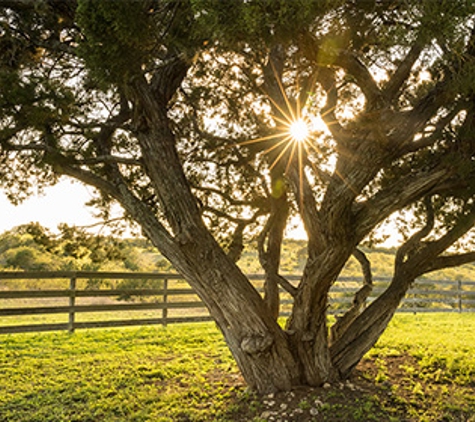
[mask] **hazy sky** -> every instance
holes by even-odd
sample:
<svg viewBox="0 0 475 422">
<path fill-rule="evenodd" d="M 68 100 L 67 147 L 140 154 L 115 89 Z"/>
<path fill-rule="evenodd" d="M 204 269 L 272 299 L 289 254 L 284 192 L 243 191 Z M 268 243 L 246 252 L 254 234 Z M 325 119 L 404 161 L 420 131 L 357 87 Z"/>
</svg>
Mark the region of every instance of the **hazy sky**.
<svg viewBox="0 0 475 422">
<path fill-rule="evenodd" d="M 94 216 L 94 209 L 85 205 L 92 197 L 91 189 L 77 182 L 73 182 L 68 179 L 64 179 L 55 186 L 45 189 L 45 194 L 41 196 L 33 196 L 18 206 L 13 206 L 8 200 L 2 191 L 0 191 L 0 233 L 22 224 L 37 222 L 55 232 L 58 223 L 66 223 L 70 225 L 85 226 L 100 222 Z M 305 239 L 306 235 L 301 224 L 295 218 L 287 231 L 287 236 L 296 239 Z M 389 225 L 384 231 L 394 234 L 384 246 L 393 246 L 397 237 L 394 226 Z"/>
<path fill-rule="evenodd" d="M 55 232 L 59 223 L 67 223 L 68 225 L 85 226 L 100 222 L 94 218 L 94 209 L 84 204 L 93 198 L 91 189 L 77 182 L 73 182 L 68 179 L 64 179 L 59 183 L 52 187 L 45 189 L 45 194 L 41 196 L 33 196 L 18 206 L 13 206 L 8 200 L 2 191 L 0 191 L 0 233 L 22 224 L 37 222 Z M 287 232 L 287 236 L 296 239 L 305 239 L 306 235 L 301 224 L 299 224 L 297 219 L 293 219 Z M 386 242 L 384 246 L 393 246 L 398 237 L 395 233 L 394 225 L 388 225 L 385 229 L 386 233 L 392 233 L 391 239 Z"/>
<path fill-rule="evenodd" d="M 85 205 L 92 198 L 91 189 L 77 182 L 73 182 L 68 179 L 64 179 L 55 186 L 45 189 L 44 195 L 38 196 L 33 196 L 18 206 L 14 206 L 9 202 L 4 193 L 0 190 L 0 233 L 11 229 L 16 226 L 33 222 L 37 222 L 53 231 L 55 231 L 59 223 L 66 223 L 70 225 L 85 226 L 100 222 L 93 217 L 94 209 Z M 292 238 L 301 239 L 307 237 L 302 227 L 294 220 L 288 230 L 287 235 Z"/>
<path fill-rule="evenodd" d="M 14 206 L 9 202 L 4 193 L 0 191 L 0 233 L 19 225 L 31 222 L 38 222 L 43 226 L 53 230 L 54 231 L 59 223 L 65 223 L 79 226 L 92 224 L 98 221 L 93 216 L 93 209 L 84 205 L 92 198 L 91 191 L 83 185 L 65 179 L 56 185 L 45 190 L 45 195 L 41 196 L 33 196 L 18 206 Z"/>
</svg>

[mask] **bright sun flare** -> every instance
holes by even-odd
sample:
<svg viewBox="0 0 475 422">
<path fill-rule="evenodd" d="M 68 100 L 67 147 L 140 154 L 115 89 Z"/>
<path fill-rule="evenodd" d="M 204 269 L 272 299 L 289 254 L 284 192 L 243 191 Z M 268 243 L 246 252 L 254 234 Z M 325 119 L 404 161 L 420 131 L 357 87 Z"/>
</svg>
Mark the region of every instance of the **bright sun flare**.
<svg viewBox="0 0 475 422">
<path fill-rule="evenodd" d="M 304 120 L 300 119 L 298 119 L 294 121 L 289 125 L 289 133 L 292 139 L 298 142 L 301 142 L 307 139 L 309 135 L 309 129 L 307 124 Z"/>
</svg>

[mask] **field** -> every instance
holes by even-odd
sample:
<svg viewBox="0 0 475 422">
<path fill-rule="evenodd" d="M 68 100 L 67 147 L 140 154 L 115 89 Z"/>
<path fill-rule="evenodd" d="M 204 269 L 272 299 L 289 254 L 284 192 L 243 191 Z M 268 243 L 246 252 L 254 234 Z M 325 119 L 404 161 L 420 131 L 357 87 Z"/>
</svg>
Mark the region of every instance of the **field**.
<svg viewBox="0 0 475 422">
<path fill-rule="evenodd" d="M 70 335 L 66 333 L 30 334 L 2 336 L 0 344 L 0 421 L 204 421 L 369 421 L 475 421 L 475 314 L 398 314 L 376 347 L 367 355 L 350 381 L 344 384 L 327 385 L 319 389 L 297 388 L 294 392 L 259 398 L 247 390 L 226 347 L 214 325 L 209 323 L 146 328 L 102 330 L 86 330 Z"/>
</svg>

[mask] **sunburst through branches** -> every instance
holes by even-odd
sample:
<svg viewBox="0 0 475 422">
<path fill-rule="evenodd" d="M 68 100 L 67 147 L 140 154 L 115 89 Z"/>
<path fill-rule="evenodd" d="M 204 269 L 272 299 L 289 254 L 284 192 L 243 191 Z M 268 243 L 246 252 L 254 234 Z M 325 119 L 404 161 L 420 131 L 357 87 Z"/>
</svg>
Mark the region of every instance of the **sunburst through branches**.
<svg viewBox="0 0 475 422">
<path fill-rule="evenodd" d="M 304 151 L 308 155 L 310 148 L 319 153 L 318 149 L 311 141 L 314 136 L 323 133 L 326 129 L 324 123 L 320 121 L 312 122 L 296 113 L 293 110 L 288 113 L 282 113 L 284 118 L 272 116 L 279 125 L 273 130 L 273 134 L 266 136 L 241 142 L 235 145 L 243 146 L 255 144 L 260 144 L 264 146 L 259 148 L 261 153 L 270 157 L 269 168 L 271 170 L 278 164 L 282 164 L 283 159 L 288 161 L 285 163 L 285 173 L 287 173 L 296 156 L 299 156 L 299 166 L 303 165 L 301 161 Z"/>
<path fill-rule="evenodd" d="M 302 142 L 306 141 L 309 136 L 310 131 L 309 130 L 309 126 L 306 121 L 301 118 L 290 123 L 289 128 L 289 133 L 291 137 L 293 140 L 298 142 Z"/>
<path fill-rule="evenodd" d="M 305 158 L 313 154 L 322 155 L 316 139 L 329 131 L 321 116 L 316 114 L 312 117 L 308 115 L 307 104 L 301 104 L 298 96 L 291 101 L 288 96 L 275 71 L 276 80 L 281 96 L 279 100 L 274 99 L 271 95 L 266 95 L 272 105 L 273 112 L 270 116 L 275 124 L 269 135 L 241 142 L 227 147 L 240 146 L 256 147 L 257 152 L 268 157 L 268 168 L 271 172 L 275 168 L 285 176 L 289 176 L 292 171 L 298 177 L 300 196 L 300 201 L 304 201 L 302 196 L 304 177 L 304 169 L 306 165 L 314 165 Z M 298 85 L 295 92 L 299 92 Z"/>
<path fill-rule="evenodd" d="M 279 106 L 271 99 L 274 107 L 282 117 L 272 115 L 273 119 L 277 124 L 270 135 L 241 142 L 235 145 L 252 147 L 250 146 L 254 145 L 258 146 L 259 153 L 265 155 L 269 158 L 269 170 L 273 170 L 275 166 L 280 166 L 284 174 L 288 174 L 293 165 L 298 167 L 299 178 L 302 181 L 305 157 L 310 155 L 311 151 L 321 154 L 321 152 L 315 142 L 315 138 L 323 134 L 327 129 L 321 118 L 310 119 L 302 115 L 302 111 L 298 107 L 295 111 L 291 106 L 291 104 L 282 88 L 283 95 L 286 100 L 286 110 Z"/>
</svg>

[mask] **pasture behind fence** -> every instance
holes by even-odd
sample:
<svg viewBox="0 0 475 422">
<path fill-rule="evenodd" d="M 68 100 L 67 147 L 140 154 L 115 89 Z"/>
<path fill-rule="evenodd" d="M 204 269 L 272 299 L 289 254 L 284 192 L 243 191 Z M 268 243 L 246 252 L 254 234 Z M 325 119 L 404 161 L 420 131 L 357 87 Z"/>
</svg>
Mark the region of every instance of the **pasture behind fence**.
<svg viewBox="0 0 475 422">
<path fill-rule="evenodd" d="M 72 332 L 76 329 L 160 324 L 164 325 L 187 322 L 210 321 L 211 317 L 193 289 L 178 274 L 62 271 L 64 272 L 0 272 L 0 334 L 28 332 L 66 330 Z M 413 285 L 399 308 L 399 312 L 475 312 L 475 282 L 469 281 L 428 280 L 420 279 Z M 330 291 L 330 313 L 336 314 L 344 312 L 351 304 L 354 294 L 361 285 L 361 279 L 352 277 L 341 277 Z M 375 277 L 372 295 L 368 299 L 368 303 L 375 299 L 388 285 L 390 278 Z M 282 292 L 281 315 L 288 316 L 291 310 L 292 298 L 286 292 Z M 258 290 L 262 292 L 264 276 L 257 274 L 248 276 Z M 301 277 L 297 275 L 287 275 L 287 279 L 295 285 Z"/>
</svg>

